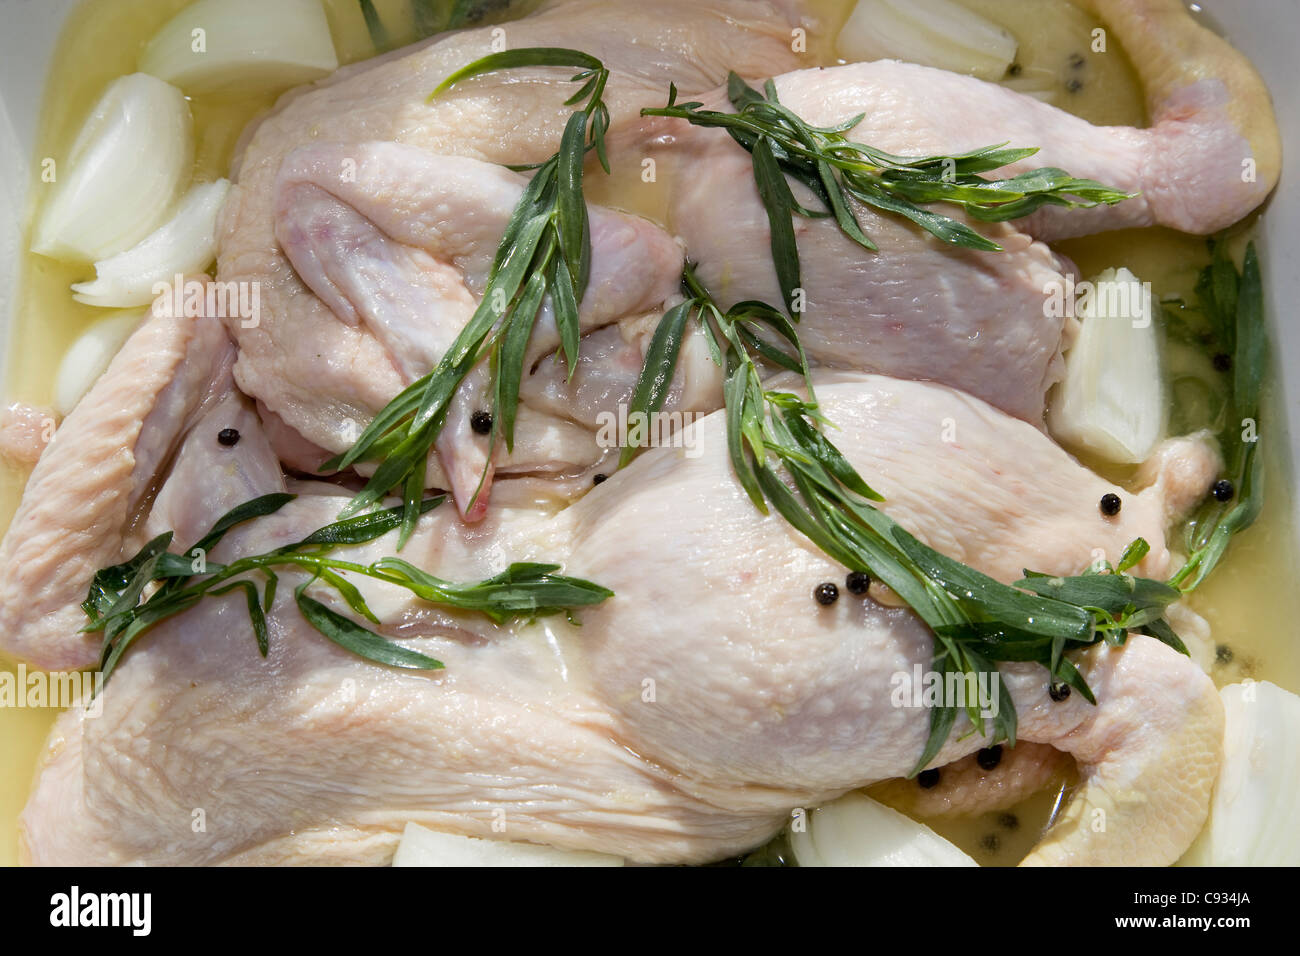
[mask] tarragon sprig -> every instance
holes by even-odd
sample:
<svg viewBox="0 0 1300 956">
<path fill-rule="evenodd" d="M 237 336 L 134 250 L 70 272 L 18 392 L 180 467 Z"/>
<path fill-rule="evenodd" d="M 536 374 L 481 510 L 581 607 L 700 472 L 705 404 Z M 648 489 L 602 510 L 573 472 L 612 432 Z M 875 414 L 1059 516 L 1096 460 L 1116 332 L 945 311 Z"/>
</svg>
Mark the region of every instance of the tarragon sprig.
<svg viewBox="0 0 1300 956">
<path fill-rule="evenodd" d="M 230 510 L 204 537 L 181 555 L 168 551 L 174 535 L 169 531 L 151 540 L 129 561 L 97 572 L 82 607 L 90 620 L 83 632 L 104 634 L 99 665 L 105 684 L 133 643 L 154 625 L 194 607 L 205 597 L 243 591 L 252 627 L 262 657 L 269 653 L 269 630 L 266 617 L 275 601 L 281 570 L 290 569 L 310 574 L 293 592 L 303 618 L 329 640 L 364 659 L 389 666 L 421 670 L 443 668 L 438 660 L 394 643 L 312 597 L 306 589 L 315 583 L 332 589 L 357 616 L 378 625 L 379 621 L 347 573 L 400 586 L 430 604 L 484 613 L 496 622 L 546 616 L 600 603 L 614 593 L 592 582 L 556 574 L 559 565 L 516 563 L 494 577 L 476 583 L 459 584 L 438 579 L 392 556 L 368 565 L 332 557 L 334 548 L 371 542 L 401 526 L 403 508 L 376 511 L 330 524 L 294 543 L 260 554 L 241 557 L 224 564 L 206 562 L 206 555 L 235 526 L 276 512 L 296 496 L 282 493 L 259 497 Z M 444 501 L 441 496 L 420 502 L 421 515 Z"/>
<path fill-rule="evenodd" d="M 947 243 L 979 250 L 1000 251 L 1001 247 L 963 222 L 925 208 L 921 204 L 944 203 L 960 207 L 972 220 L 1003 221 L 1022 218 L 1047 205 L 1074 208 L 1117 203 L 1134 195 L 1049 167 L 1030 170 L 1008 179 L 988 180 L 979 175 L 1035 155 L 1037 148 L 1005 148 L 1005 143 L 951 156 L 900 157 L 848 139 L 847 134 L 865 118 L 863 113 L 833 127 L 812 126 L 779 101 L 774 81 L 768 80 L 761 95 L 733 72 L 728 79 L 728 94 L 736 113 L 705 110 L 700 102 L 678 103 L 676 86 L 671 86 L 667 106 L 643 109 L 641 115 L 680 118 L 696 126 L 725 129 L 737 143 L 751 153 L 754 177 L 769 219 L 773 259 L 786 307 L 796 314 L 797 290 L 802 287 L 792 216 L 821 218 L 833 216 L 845 235 L 870 252 L 878 247 L 865 233 L 852 200 L 909 220 Z M 821 209 L 809 209 L 797 202 L 785 176 L 806 185 L 821 205 Z"/>
<path fill-rule="evenodd" d="M 1222 502 L 1210 497 L 1185 523 L 1184 536 L 1189 559 L 1169 582 L 1187 593 L 1199 586 L 1222 559 L 1233 536 L 1251 526 L 1261 511 L 1263 495 L 1263 468 L 1259 454 L 1262 381 L 1269 363 L 1269 348 L 1263 301 L 1263 283 L 1254 243 L 1248 243 L 1240 273 L 1231 259 L 1226 241 L 1213 241 L 1213 261 L 1201 273 L 1196 289 L 1199 309 L 1205 320 L 1212 350 L 1230 356 L 1232 373 L 1224 425 L 1218 436 L 1226 464 L 1226 474 L 1233 485 L 1232 499 Z"/>
<path fill-rule="evenodd" d="M 378 414 L 350 450 L 324 464 L 322 470 L 341 470 L 363 461 L 380 461 L 379 467 L 339 517 L 348 517 L 373 505 L 393 489 L 401 488 L 404 505 L 399 538 L 399 551 L 414 529 L 425 486 L 427 459 L 445 422 L 450 402 L 468 373 L 487 356 L 492 377 L 492 430 L 487 442 L 492 449 L 499 435 L 511 450 L 526 349 L 537 315 L 548 297 L 571 376 L 576 367 L 580 335 L 579 308 L 589 280 L 591 260 L 590 224 L 583 192 L 583 168 L 586 152 L 594 150 L 604 170 L 609 171 L 604 139 L 611 120 L 602 96 L 610 74 L 598 59 L 579 51 L 556 48 L 525 48 L 488 55 L 449 75 L 433 93 L 434 97 L 468 78 L 499 70 L 530 66 L 561 66 L 580 69 L 573 79 L 583 84 L 565 105 L 587 102 L 568 119 L 557 154 L 540 165 L 516 205 L 494 260 L 480 305 L 433 370 L 407 387 Z"/>
<path fill-rule="evenodd" d="M 1004 584 L 925 545 L 873 505 L 882 500 L 823 432 L 825 421 L 817 405 L 809 369 L 794 326 L 779 310 L 759 302 L 744 302 L 723 311 L 688 266 L 682 283 L 686 300 L 665 315 L 653 337 L 629 412 L 650 412 L 662 407 L 689 320 L 700 322 L 712 355 L 725 372 L 724 394 L 729 456 L 738 481 L 761 513 L 773 508 L 828 556 L 851 571 L 864 571 L 890 588 L 935 632 L 934 671 L 984 675 L 996 685 L 1001 703 L 993 719 L 992 740 L 1016 742 L 1016 712 L 995 663 L 1005 661 L 1032 661 L 1044 666 L 1053 685 L 1069 685 L 1095 704 L 1091 689 L 1065 653 L 1103 641 L 1121 645 L 1130 631 L 1149 634 L 1186 654 L 1186 648 L 1163 618 L 1164 611 L 1181 593 L 1163 582 L 1133 577 L 1127 573 L 1150 549 L 1142 538 L 1132 543 L 1115 569 L 1104 564 L 1074 577 L 1053 577 L 1028 571 L 1013 585 Z M 937 755 L 955 724 L 960 708 L 950 703 L 931 709 L 930 737 L 911 774 L 919 772 Z M 764 388 L 759 364 L 798 371 L 804 378 L 808 397 Z M 986 723 L 978 701 L 968 699 L 965 710 L 973 730 L 984 735 Z"/>
</svg>

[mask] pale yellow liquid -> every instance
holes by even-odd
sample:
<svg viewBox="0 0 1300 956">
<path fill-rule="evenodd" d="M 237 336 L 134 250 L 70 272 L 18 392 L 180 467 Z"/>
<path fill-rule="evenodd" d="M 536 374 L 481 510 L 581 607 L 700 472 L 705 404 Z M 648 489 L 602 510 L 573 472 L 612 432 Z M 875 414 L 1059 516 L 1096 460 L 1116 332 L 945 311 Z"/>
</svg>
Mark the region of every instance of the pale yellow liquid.
<svg viewBox="0 0 1300 956">
<path fill-rule="evenodd" d="M 1293 478 L 1282 473 L 1275 456 L 1268 456 L 1269 496 L 1258 524 L 1234 543 L 1230 559 L 1194 598 L 1194 607 L 1211 621 L 1216 642 L 1232 648 L 1232 661 L 1215 669 L 1221 684 L 1252 675 L 1300 692 L 1300 655 L 1290 632 L 1300 616 L 1300 594 L 1287 585 L 1285 570 L 1294 566 L 1294 534 L 1287 517 Z M 34 159 L 64 156 L 84 118 L 108 82 L 135 69 L 140 51 L 158 28 L 187 4 L 187 0 L 90 0 L 69 19 L 45 86 L 43 118 Z M 66 265 L 29 254 L 23 259 L 17 318 L 9 344 L 5 400 L 48 406 L 58 362 L 76 336 L 106 312 L 74 302 L 68 285 L 93 277 L 89 267 Z M 1090 31 L 1096 23 L 1063 0 L 961 0 L 965 4 L 1006 26 L 1020 41 L 1018 61 L 1026 73 L 1070 79 L 1068 57 L 1086 51 Z M 1062 246 L 1088 276 L 1110 266 L 1126 265 L 1164 294 L 1186 294 L 1205 259 L 1203 241 L 1160 230 L 1105 234 Z M 0 865 L 17 862 L 16 818 L 25 801 L 42 744 L 55 715 L 49 710 L 2 708 L 0 712 Z M 1114 45 L 1106 56 L 1090 57 L 1083 84 L 1074 92 L 1063 92 L 1058 104 L 1098 124 L 1142 125 L 1145 120 L 1137 78 L 1123 53 Z M 1016 808 L 1018 826 L 1011 831 L 992 814 L 936 825 L 937 829 L 984 864 L 1015 863 L 1036 840 L 1055 798 L 1047 792 Z M 274 103 L 274 95 L 192 99 L 197 139 L 196 177 L 210 179 L 226 175 L 237 139 L 247 123 Z M 636 164 L 616 168 L 608 183 L 592 179 L 589 197 L 662 221 L 667 192 L 664 183 L 647 190 Z M 363 60 L 375 52 L 355 0 L 323 0 L 341 62 Z M 852 0 L 810 0 L 808 7 L 821 21 L 807 36 L 812 58 L 827 65 L 836 63 L 832 41 L 852 7 Z M 374 0 L 395 43 L 411 39 L 410 6 L 403 0 Z M 0 528 L 9 523 L 26 476 L 0 463 Z M 39 209 L 47 186 L 32 183 L 28 223 Z"/>
</svg>

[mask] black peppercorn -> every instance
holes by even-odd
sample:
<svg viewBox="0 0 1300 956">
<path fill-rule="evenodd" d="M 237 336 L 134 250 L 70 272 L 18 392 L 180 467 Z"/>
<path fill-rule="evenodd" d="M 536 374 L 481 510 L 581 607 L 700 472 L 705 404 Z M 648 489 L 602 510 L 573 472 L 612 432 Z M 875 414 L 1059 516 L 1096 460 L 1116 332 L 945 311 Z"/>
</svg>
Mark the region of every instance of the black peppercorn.
<svg viewBox="0 0 1300 956">
<path fill-rule="evenodd" d="M 839 595 L 838 587 L 833 583 L 827 582 L 818 585 L 814 590 L 814 597 L 818 604 L 825 606 L 829 606 L 835 602 Z"/>
<path fill-rule="evenodd" d="M 1066 684 L 1053 684 L 1049 685 L 1049 697 L 1056 702 L 1061 702 L 1065 700 L 1070 696 L 1071 688 Z"/>
<path fill-rule="evenodd" d="M 1106 493 L 1100 500 L 1099 507 L 1101 512 L 1104 516 L 1111 517 L 1116 515 L 1120 512 L 1122 505 L 1122 501 L 1119 495 L 1112 493 Z"/>
<path fill-rule="evenodd" d="M 846 588 L 852 593 L 856 595 L 862 595 L 867 593 L 871 582 L 869 575 L 863 572 L 854 571 L 848 574 L 846 578 Z"/>
<path fill-rule="evenodd" d="M 937 769 L 930 769 L 920 772 L 917 776 L 917 781 L 920 787 L 924 789 L 930 789 L 938 785 L 940 778 L 940 771 Z"/>
<path fill-rule="evenodd" d="M 232 428 L 226 428 L 219 432 L 217 438 L 220 445 L 227 447 L 234 447 L 240 440 L 241 436 L 239 430 Z"/>
<path fill-rule="evenodd" d="M 1235 488 L 1232 482 L 1227 479 L 1221 479 L 1212 486 L 1212 494 L 1215 500 L 1221 503 L 1231 501 L 1235 494 Z"/>
<path fill-rule="evenodd" d="M 982 749 L 977 753 L 976 757 L 978 765 L 986 771 L 995 769 L 999 765 L 1002 758 L 1002 745 L 995 745 L 991 747 Z"/>
<path fill-rule="evenodd" d="M 594 475 L 592 480 L 594 485 L 598 485 L 606 481 L 608 476 L 602 473 L 599 473 Z"/>
<path fill-rule="evenodd" d="M 474 432 L 481 435 L 486 435 L 491 432 L 493 425 L 493 417 L 489 412 L 480 410 L 474 412 L 471 417 L 471 427 Z"/>
<path fill-rule="evenodd" d="M 1232 366 L 1232 357 L 1225 353 L 1218 353 L 1213 356 L 1212 363 L 1215 370 L 1221 372 L 1226 372 L 1230 370 Z"/>
</svg>

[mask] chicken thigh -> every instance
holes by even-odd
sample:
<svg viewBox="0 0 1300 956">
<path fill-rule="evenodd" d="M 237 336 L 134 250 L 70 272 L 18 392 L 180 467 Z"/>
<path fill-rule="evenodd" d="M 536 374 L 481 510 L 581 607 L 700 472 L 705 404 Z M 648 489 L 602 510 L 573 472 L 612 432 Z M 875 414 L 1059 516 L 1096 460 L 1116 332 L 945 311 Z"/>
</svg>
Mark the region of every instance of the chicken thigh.
<svg viewBox="0 0 1300 956">
<path fill-rule="evenodd" d="M 948 246 L 902 219 L 853 202 L 864 230 L 880 248 L 870 253 L 843 235 L 835 219 L 794 218 L 803 269 L 802 335 L 810 357 L 820 363 L 953 384 L 1026 421 L 1041 422 L 1047 390 L 1060 378 L 1069 309 L 1054 308 L 1073 268 L 1042 241 L 1110 229 L 1160 224 L 1195 233 L 1212 233 L 1241 219 L 1262 203 L 1277 181 L 1279 162 L 1277 131 L 1267 91 L 1248 61 L 1191 19 L 1178 0 L 1101 0 L 1093 5 L 1124 42 L 1156 55 L 1137 59 L 1154 123 L 1150 129 L 1103 128 L 1005 87 L 937 69 L 889 60 L 799 71 L 774 77 L 780 102 L 813 126 L 833 127 L 862 114 L 849 139 L 902 155 L 956 155 L 995 144 L 1040 148 L 1035 155 L 997 172 L 1008 176 L 1040 166 L 1058 167 L 1135 194 L 1117 205 L 1083 209 L 1045 208 L 1026 220 L 1005 224 L 967 223 L 1004 248 L 999 253 Z M 768 218 L 753 179 L 750 156 L 723 130 L 690 126 L 682 119 L 650 118 L 617 134 L 618 147 L 654 155 L 672 186 L 669 227 L 682 238 L 703 279 L 725 304 L 751 299 L 777 303 L 783 299 L 772 261 Z M 732 111 L 724 87 L 698 99 L 709 109 Z M 805 207 L 819 207 L 809 190 L 792 181 L 797 198 Z M 937 205 L 934 210 L 965 220 L 956 207 Z"/>
</svg>

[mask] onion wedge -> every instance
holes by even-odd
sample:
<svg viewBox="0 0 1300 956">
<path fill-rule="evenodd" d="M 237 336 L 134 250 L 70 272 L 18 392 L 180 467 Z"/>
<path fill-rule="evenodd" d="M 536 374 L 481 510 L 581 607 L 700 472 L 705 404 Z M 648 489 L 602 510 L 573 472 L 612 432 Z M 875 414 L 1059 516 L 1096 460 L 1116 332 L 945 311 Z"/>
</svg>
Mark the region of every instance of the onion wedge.
<svg viewBox="0 0 1300 956">
<path fill-rule="evenodd" d="M 853 792 L 810 812 L 802 828 L 792 825 L 789 838 L 792 851 L 800 867 L 815 866 L 838 867 L 885 866 L 978 866 L 972 858 L 928 827 L 860 793 Z"/>
<path fill-rule="evenodd" d="M 75 300 L 91 305 L 109 308 L 126 308 L 147 305 L 155 298 L 154 287 L 156 283 L 169 282 L 174 275 L 199 273 L 206 270 L 215 257 L 217 220 L 229 189 L 229 181 L 224 179 L 194 186 L 182 201 L 169 221 L 131 249 L 96 264 L 96 281 L 72 285 Z"/>
<path fill-rule="evenodd" d="M 160 226 L 192 174 L 193 149 L 192 124 L 189 108 L 181 91 L 152 76 L 140 72 L 117 79 L 107 88 L 80 132 L 64 165 L 58 172 L 53 194 L 35 228 L 32 250 L 43 256 L 77 262 L 90 262 L 105 259 L 131 247 Z"/>
<path fill-rule="evenodd" d="M 1080 283 L 1076 310 L 1082 324 L 1075 342 L 1065 356 L 1065 374 L 1049 410 L 1048 424 L 1053 436 L 1063 443 L 1117 463 L 1136 464 L 1146 460 L 1164 435 L 1167 407 L 1161 366 L 1159 328 L 1153 320 L 1153 305 L 1150 290 L 1126 269 L 1107 270 L 1088 283 Z"/>
<path fill-rule="evenodd" d="M 1294 822 L 1300 811 L 1300 697 L 1266 681 L 1250 681 L 1224 687 L 1220 692 L 1225 712 L 1224 760 L 1211 804 L 1209 821 L 1180 864 L 1200 866 L 1300 866 L 1300 835 Z"/>
<path fill-rule="evenodd" d="M 837 38 L 836 45 L 838 54 L 848 61 L 869 61 L 881 59 L 898 59 L 993 81 L 1002 79 L 1015 59 L 1018 47 L 1017 39 L 1001 26 L 951 0 L 859 0 Z"/>
<path fill-rule="evenodd" d="M 275 91 L 315 80 L 336 70 L 340 66 L 320 0 L 197 0 L 166 23 L 148 44 L 140 60 L 139 69 L 176 85 L 190 94 Z"/>
<path fill-rule="evenodd" d="M 97 321 L 81 334 L 64 355 L 57 372 L 54 387 L 54 402 L 57 412 L 66 417 L 107 368 L 113 358 L 143 318 L 145 313 L 131 312 L 112 316 Z"/>
</svg>

